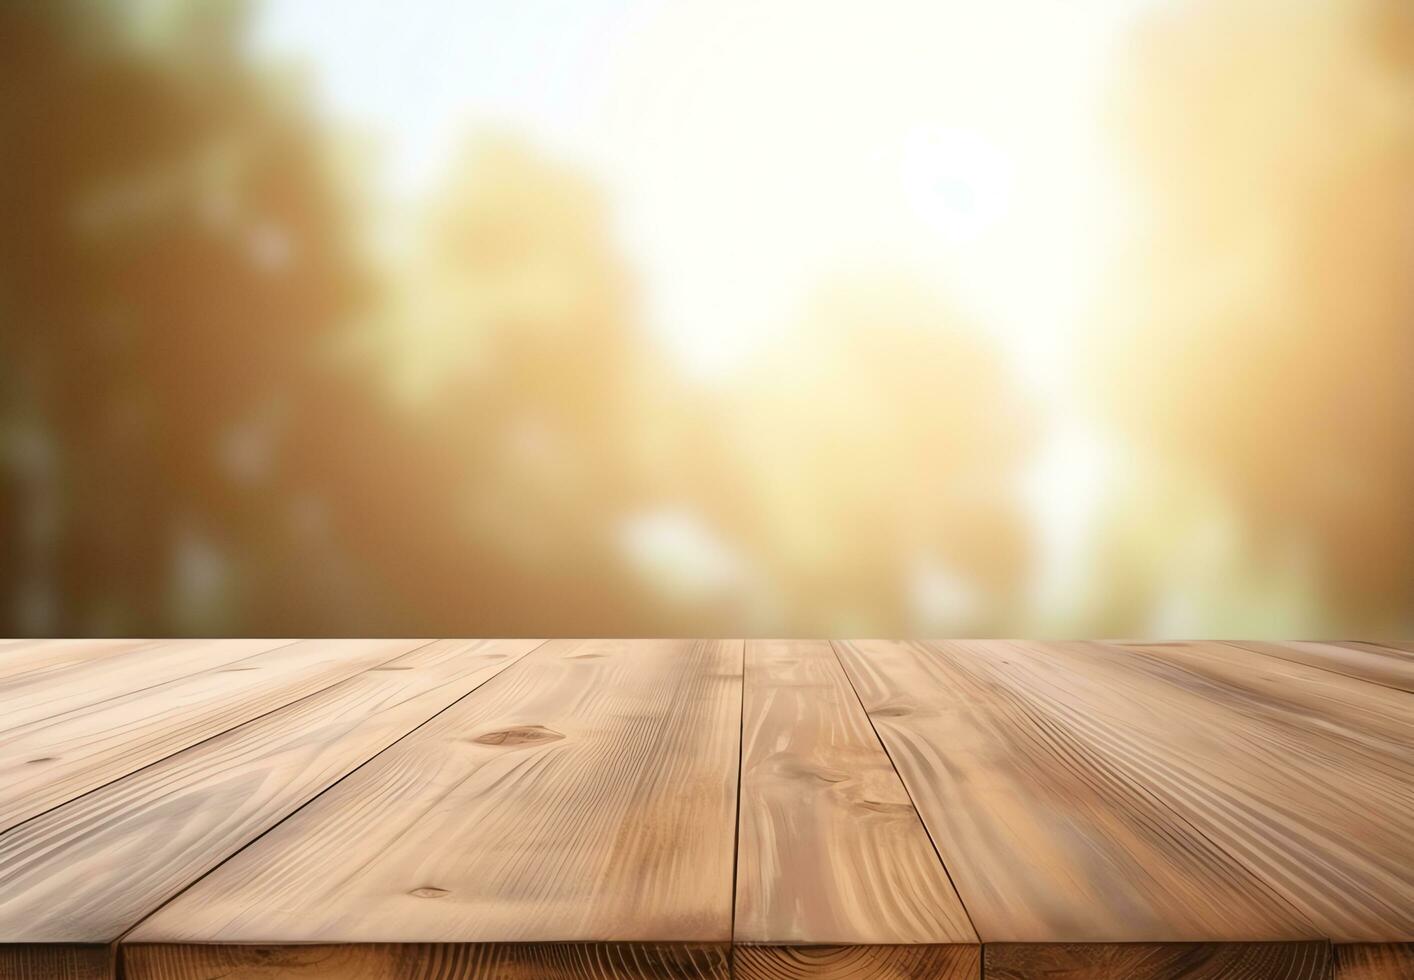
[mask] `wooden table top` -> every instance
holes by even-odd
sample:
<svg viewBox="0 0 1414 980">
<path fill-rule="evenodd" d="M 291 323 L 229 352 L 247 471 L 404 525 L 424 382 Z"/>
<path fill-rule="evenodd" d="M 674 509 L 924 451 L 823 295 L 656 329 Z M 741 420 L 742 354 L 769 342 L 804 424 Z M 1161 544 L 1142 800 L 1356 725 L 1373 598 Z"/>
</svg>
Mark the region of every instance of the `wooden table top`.
<svg viewBox="0 0 1414 980">
<path fill-rule="evenodd" d="M 1387 642 L 1132 642 L 506 639 L 502 640 L 0 640 L 0 977 L 153 980 L 200 978 L 657 978 L 1253 978 L 1365 980 L 1414 977 L 1414 644 Z"/>
</svg>

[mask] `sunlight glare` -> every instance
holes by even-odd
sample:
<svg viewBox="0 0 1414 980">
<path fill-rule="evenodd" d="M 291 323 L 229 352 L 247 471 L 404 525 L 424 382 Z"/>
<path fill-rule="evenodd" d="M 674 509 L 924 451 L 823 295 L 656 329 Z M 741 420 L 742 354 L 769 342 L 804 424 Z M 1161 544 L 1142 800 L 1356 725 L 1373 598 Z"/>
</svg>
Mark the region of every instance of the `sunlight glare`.
<svg viewBox="0 0 1414 980">
<path fill-rule="evenodd" d="M 277 0 L 262 9 L 259 46 L 311 60 L 317 87 L 336 111 L 382 136 L 392 190 L 407 198 L 426 191 L 468 130 L 490 126 L 522 136 L 593 173 L 605 190 L 640 285 L 648 324 L 694 374 L 717 375 L 761 347 L 839 272 L 888 262 L 947 285 L 980 322 L 1024 361 L 1048 359 L 1060 346 L 1104 251 L 1108 199 L 1097 146 L 1105 54 L 1130 17 L 1153 0 L 1098 0 L 1076 5 L 1010 0 L 986 4 L 906 0 L 867 5 L 844 2 L 613 2 L 444 4 L 420 18 L 370 0 L 346 3 L 336 24 L 301 0 Z"/>
</svg>

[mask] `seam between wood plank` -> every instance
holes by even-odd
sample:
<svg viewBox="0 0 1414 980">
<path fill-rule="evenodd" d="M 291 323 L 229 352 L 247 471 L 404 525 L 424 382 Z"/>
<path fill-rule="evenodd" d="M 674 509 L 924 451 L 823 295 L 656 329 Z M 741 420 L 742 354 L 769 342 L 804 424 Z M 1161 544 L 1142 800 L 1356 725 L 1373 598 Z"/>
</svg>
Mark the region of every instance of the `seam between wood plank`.
<svg viewBox="0 0 1414 980">
<path fill-rule="evenodd" d="M 1214 641 L 1224 646 L 1267 657 L 1297 666 L 1307 667 L 1352 680 L 1407 694 L 1412 693 L 1406 688 L 1382 681 L 1341 670 L 1323 664 L 1294 659 L 1277 654 L 1265 649 L 1260 650 L 1241 645 L 1241 641 L 1232 641 L 1220 640 Z M 1382 646 L 1392 652 L 1401 652 L 1377 642 L 1371 641 L 1375 646 Z M 1280 647 L 1282 643 L 1273 641 L 1273 645 Z"/>
<path fill-rule="evenodd" d="M 1236 866 L 1246 871 L 1260 888 L 1290 910 L 1297 921 L 1310 928 L 1315 939 L 1331 940 L 1320 935 L 1321 929 L 1258 868 L 1212 837 L 1196 819 L 1188 816 L 1168 797 L 1166 792 L 1139 773 L 1132 771 L 1133 766 L 1121 760 L 1121 766 L 1110 766 L 1132 787 L 1170 815 L 1174 821 L 1187 827 L 1204 840 L 1218 853 L 1226 856 Z M 998 675 L 1008 679 L 998 695 L 1006 697 L 1028 714 L 1032 713 L 1067 732 L 1079 744 L 1098 756 L 1108 759 L 1116 754 L 1116 750 L 1104 748 L 1082 730 L 1078 730 L 1047 705 L 1043 697 L 1027 693 L 1022 685 L 1009 679 L 1009 672 L 997 671 Z M 933 648 L 929 641 L 908 641 L 930 656 L 943 657 L 947 654 Z M 1293 942 L 1305 940 L 1273 940 L 1251 939 L 1237 942 Z M 1232 942 L 1232 940 L 1211 940 L 1215 942 Z"/>
<path fill-rule="evenodd" d="M 284 703 L 272 707 L 267 711 L 218 731 L 137 768 L 55 804 L 10 826 L 0 826 L 0 834 L 6 834 L 53 811 L 108 787 L 115 783 L 149 769 L 166 761 L 174 756 L 198 747 L 243 726 L 323 693 L 331 688 L 428 646 L 437 641 L 427 640 L 422 643 L 367 668 L 344 677 L 333 680 L 325 686 Z M 303 641 L 295 640 L 232 662 L 239 663 L 252 657 L 263 656 Z"/>
<path fill-rule="evenodd" d="M 736 944 L 736 916 L 738 901 L 738 877 L 740 864 L 741 816 L 745 741 L 745 697 L 747 686 L 747 662 L 746 655 L 749 639 L 742 638 L 741 646 L 740 695 L 738 729 L 738 756 L 734 834 L 732 855 L 733 859 L 733 869 L 730 895 L 731 911 L 727 964 L 729 980 L 735 980 L 735 958 L 732 952 Z"/>
<path fill-rule="evenodd" d="M 967 917 L 968 923 L 979 946 L 983 944 L 969 909 L 959 891 L 929 827 L 918 808 L 912 790 L 898 768 L 887 745 L 878 732 L 873 718 L 864 704 L 847 667 L 839 654 L 835 640 L 831 639 L 829 643 L 831 652 L 873 733 L 876 740 L 908 797 L 916 818 L 923 829 L 954 894 Z"/>
<path fill-rule="evenodd" d="M 186 673 L 177 675 L 136 688 L 119 692 L 57 712 L 14 727 L 21 728 L 28 724 L 55 721 L 71 714 L 89 711 L 104 704 L 149 691 L 207 673 L 227 669 L 248 660 L 266 656 L 278 650 L 293 646 L 303 641 L 299 639 L 290 639 L 283 642 L 275 642 L 273 646 L 265 647 L 233 660 L 223 662 L 220 666 L 212 665 Z M 153 642 L 174 644 L 183 641 L 167 640 Z M 127 656 L 141 651 L 129 651 L 121 656 Z M 217 639 L 198 642 L 219 642 Z M 0 732 L 14 730 L 5 727 Z"/>
<path fill-rule="evenodd" d="M 731 930 L 728 945 L 733 949 L 738 945 L 735 932 L 736 916 L 736 883 L 739 867 L 743 777 L 744 773 L 744 722 L 746 718 L 744 711 L 744 702 L 747 681 L 746 666 L 747 641 L 743 640 L 740 646 L 742 662 L 740 687 L 742 703 L 739 713 L 739 743 L 738 766 L 736 789 L 736 820 L 732 858 L 733 863 L 732 882 Z M 285 819 L 293 816 L 340 782 L 380 756 L 382 752 L 388 750 L 455 705 L 501 673 L 517 664 L 521 659 L 530 655 L 544 646 L 547 641 L 542 641 L 507 663 L 445 707 L 432 714 L 396 738 L 381 750 L 362 762 L 343 777 L 321 790 L 307 801 L 287 815 Z M 1169 811 L 1173 811 L 1175 819 L 1182 821 L 1210 843 L 1218 852 L 1226 854 L 1238 864 L 1252 872 L 1256 880 L 1270 888 L 1264 875 L 1252 868 L 1240 857 L 1214 841 L 1198 824 L 1175 809 L 1175 804 L 1170 803 L 1166 795 L 1166 791 L 1152 788 L 1148 780 L 1131 775 L 1130 779 L 1157 804 Z M 831 654 L 838 663 L 852 693 L 854 693 L 877 741 L 885 756 L 908 796 L 916 816 L 927 832 L 927 823 L 923 819 L 908 783 L 899 771 L 888 746 L 880 736 L 875 726 L 873 718 L 865 707 L 849 668 L 845 665 L 835 641 L 830 640 Z M 253 718 L 252 722 L 327 691 L 338 684 L 361 676 L 366 672 L 376 670 L 381 666 L 425 648 L 436 641 L 428 640 L 394 657 L 367 668 L 317 691 L 311 692 Z M 223 861 L 184 886 L 164 903 L 141 918 L 116 939 L 112 941 L 111 947 L 114 952 L 119 980 L 122 976 L 122 964 L 120 946 L 125 938 L 135 928 L 170 902 L 179 897 L 222 864 Z M 957 889 L 949 870 L 930 831 L 929 841 L 969 922 L 978 938 L 980 968 L 985 972 L 986 964 L 987 946 L 991 944 L 981 942 L 970 912 Z M 1217 641 L 1225 646 L 1242 650 L 1247 653 L 1270 656 L 1275 660 L 1286 662 L 1303 667 L 1313 667 L 1332 675 L 1344 677 L 1357 682 L 1371 683 L 1383 687 L 1388 686 L 1316 665 L 1297 661 L 1289 661 L 1285 658 L 1229 643 Z M 1019 698 L 1044 711 L 1046 701 L 1008 683 L 1008 688 Z M 284 821 L 278 821 L 229 856 L 226 860 L 235 857 L 265 834 L 279 826 Z M 187 748 L 195 748 L 232 730 L 228 728 L 226 732 L 217 733 L 201 740 Z M 939 652 L 932 649 L 926 642 L 918 645 L 931 656 L 943 656 Z M 729 976 L 735 977 L 735 959 L 728 955 L 728 967 Z M 1071 724 L 1059 718 L 1052 718 L 1055 723 L 1070 731 L 1074 730 Z M 168 756 L 161 760 L 157 760 L 133 772 L 140 772 L 172 756 Z M 39 813 L 15 826 L 20 826 L 32 819 L 38 819 Z M 1277 892 L 1277 898 L 1290 905 L 1281 893 Z M 89 790 L 74 799 L 80 799 L 95 790 Z M 760 943 L 743 943 L 742 945 L 763 945 Z M 1226 944 L 1235 945 L 1241 944 L 1226 940 Z M 1157 660 L 1162 661 L 1162 655 L 1154 655 Z M 282 649 L 278 646 L 271 649 Z M 1329 938 L 1321 941 L 1329 942 Z"/>
<path fill-rule="evenodd" d="M 453 701 L 421 721 L 337 780 L 333 781 L 296 808 L 226 857 L 193 879 L 127 928 L 111 943 L 118 966 L 117 980 L 123 980 L 121 947 L 128 936 L 150 918 L 184 895 L 200 882 L 257 843 L 270 833 L 317 801 L 332 789 L 351 777 L 429 723 L 460 703 L 483 686 L 549 643 L 551 639 L 545 639 L 520 655 L 505 662 L 500 669 L 489 675 L 478 684 Z M 438 642 L 434 639 L 429 639 L 422 644 L 380 663 L 380 666 Z"/>
<path fill-rule="evenodd" d="M 1115 768 L 1125 781 L 1208 843 L 1216 852 L 1224 855 L 1237 866 L 1245 870 L 1262 889 L 1291 911 L 1296 920 L 1310 928 L 1315 935 L 1321 931 L 1307 915 L 1258 869 L 1212 837 L 1196 820 L 1185 815 L 1160 789 L 1138 774 L 1129 771 L 1127 764 L 1123 769 Z M 1028 714 L 1033 714 L 1063 729 L 1080 744 L 1099 756 L 1107 758 L 1114 754 L 1113 750 L 1106 750 L 1097 745 L 1091 737 L 1077 730 L 1033 695 L 1028 695 L 1020 685 L 1009 680 L 999 694 L 1008 697 Z M 941 657 L 947 655 L 933 648 L 928 641 L 908 641 L 930 656 Z M 1297 940 L 1255 940 L 1249 942 L 1301 941 Z M 997 672 L 1003 676 L 1008 672 Z"/>
<path fill-rule="evenodd" d="M 1149 778 L 1131 762 L 1125 762 L 1136 770 L 1129 777 L 1159 803 L 1247 872 L 1267 891 L 1288 907 L 1324 941 L 1334 945 L 1329 922 L 1320 922 L 1290 898 L 1275 876 L 1271 877 L 1259 864 L 1249 861 L 1243 854 L 1251 854 L 1251 849 L 1240 852 L 1222 844 L 1207 833 L 1197 814 L 1188 817 L 1183 811 L 1184 797 L 1156 781 L 1150 789 Z M 1120 655 L 1112 661 L 1124 673 L 1139 680 L 1146 676 L 1139 665 L 1143 661 L 1194 675 L 1188 667 L 1168 657 L 1160 650 L 1133 649 L 1106 641 L 1081 641 L 1078 655 L 1085 658 L 1100 657 L 1096 650 L 1113 652 Z M 1387 689 L 1400 690 L 1367 679 L 1270 654 L 1235 643 L 1217 641 L 1224 646 L 1249 654 L 1291 664 L 1298 668 L 1311 668 L 1358 683 L 1367 683 Z M 1055 695 L 1038 692 L 1030 696 L 1017 688 L 1018 696 L 1033 700 L 1043 711 L 1047 700 L 1059 703 Z M 1217 789 L 1194 782 L 1195 787 L 1204 791 L 1205 797 L 1217 794 Z M 1084 732 L 1072 723 L 1066 723 L 1057 715 L 1056 720 L 1072 732 Z M 1126 754 L 1115 750 L 1113 754 L 1123 762 Z M 1258 718 L 1257 725 L 1266 724 Z M 1090 719 L 1082 718 L 1081 725 Z"/>
</svg>

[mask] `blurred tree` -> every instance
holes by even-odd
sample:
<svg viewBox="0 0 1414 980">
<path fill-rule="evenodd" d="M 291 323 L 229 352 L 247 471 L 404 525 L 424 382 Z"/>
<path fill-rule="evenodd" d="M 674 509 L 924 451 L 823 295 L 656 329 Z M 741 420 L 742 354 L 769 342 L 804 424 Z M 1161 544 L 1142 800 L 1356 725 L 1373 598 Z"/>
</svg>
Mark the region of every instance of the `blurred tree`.
<svg viewBox="0 0 1414 980">
<path fill-rule="evenodd" d="M 16 551 L 3 564 L 3 625 L 13 632 L 113 633 L 217 630 L 261 625 L 260 604 L 283 582 L 262 579 L 289 551 L 283 521 L 276 520 L 273 487 L 283 437 L 324 344 L 363 294 L 318 134 L 303 111 L 240 57 L 242 4 L 150 4 L 57 0 L 0 5 L 0 280 L 0 351 L 5 367 L 5 541 Z"/>
<path fill-rule="evenodd" d="M 452 493 L 431 508 L 421 492 L 417 509 L 436 518 L 422 529 L 433 542 L 458 534 L 472 560 L 431 594 L 426 612 L 438 622 L 466 621 L 467 602 L 475 603 L 477 626 L 502 632 L 641 631 L 655 622 L 655 596 L 629 573 L 617 532 L 624 519 L 642 505 L 659 402 L 648 343 L 632 326 L 631 296 L 597 192 L 583 178 L 511 141 L 484 139 L 472 143 L 429 203 L 388 320 L 390 350 L 409 421 L 421 435 L 425 464 L 417 470 Z"/>
<path fill-rule="evenodd" d="M 657 627 L 653 590 L 625 566 L 617 530 L 639 505 L 655 453 L 671 437 L 658 417 L 663 385 L 643 338 L 630 330 L 630 299 L 595 191 L 581 178 L 512 144 L 477 144 L 430 202 L 412 262 L 376 275 L 359 251 L 359 230 L 333 161 L 335 143 L 282 81 L 244 53 L 246 4 L 64 0 L 0 6 L 0 337 L 0 516 L 6 553 L 0 563 L 0 633 L 629 632 Z"/>
<path fill-rule="evenodd" d="M 1195 467 L 1236 507 L 1253 546 L 1276 569 L 1306 564 L 1328 606 L 1327 629 L 1367 632 L 1407 630 L 1414 607 L 1414 289 L 1414 9 L 1404 0 L 1327 0 L 1301 5 L 1265 0 L 1236 4 L 1208 0 L 1156 10 L 1123 80 L 1125 139 L 1150 202 L 1148 237 L 1132 249 L 1129 286 L 1101 360 L 1098 381 L 1118 425 L 1152 454 Z"/>
<path fill-rule="evenodd" d="M 935 630 L 983 633 L 1016 626 L 1024 606 L 1022 591 L 1030 565 L 1029 537 L 1019 498 L 1021 470 L 1033 447 L 1034 432 L 1027 405 L 1012 380 L 1002 354 L 917 285 L 887 283 L 838 288 L 819 298 L 799 335 L 755 371 L 738 401 L 733 437 L 750 507 L 739 537 L 765 567 L 780 596 L 786 630 L 851 634 Z"/>
</svg>

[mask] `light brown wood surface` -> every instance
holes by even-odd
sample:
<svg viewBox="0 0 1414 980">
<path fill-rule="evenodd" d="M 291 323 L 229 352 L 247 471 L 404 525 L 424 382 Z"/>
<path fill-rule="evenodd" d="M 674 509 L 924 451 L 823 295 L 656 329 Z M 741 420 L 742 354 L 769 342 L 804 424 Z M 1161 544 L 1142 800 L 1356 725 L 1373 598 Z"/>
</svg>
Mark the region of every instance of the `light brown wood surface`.
<svg viewBox="0 0 1414 980">
<path fill-rule="evenodd" d="M 21 824 L 0 837 L 0 943 L 110 943 L 160 905 L 328 787 L 537 646 L 536 640 L 472 641 L 434 642 L 178 753 Z"/>
<path fill-rule="evenodd" d="M 1414 699 L 1407 693 L 1292 660 L 1262 654 L 1233 644 L 1212 642 L 1106 643 L 1130 652 L 1168 662 L 1181 671 L 1181 684 L 1198 688 L 1199 697 L 1210 691 L 1212 700 L 1276 728 L 1301 731 L 1308 736 L 1331 741 L 1361 757 L 1377 773 L 1385 760 L 1408 761 L 1414 741 Z"/>
<path fill-rule="evenodd" d="M 16 731 L 35 721 L 57 718 L 71 712 L 220 668 L 235 668 L 250 658 L 288 644 L 290 640 L 189 641 L 64 641 L 61 649 L 43 648 L 20 660 L 26 665 L 0 682 L 0 734 Z M 58 655 L 39 658 L 43 652 Z"/>
<path fill-rule="evenodd" d="M 13 678 L 23 675 L 33 678 L 42 676 L 45 672 L 61 670 L 76 665 L 118 655 L 151 641 L 110 639 L 71 639 L 67 640 L 16 640 L 0 641 L 0 694 Z"/>
<path fill-rule="evenodd" d="M 0 980 L 384 980 L 646 980 L 659 977 L 753 980 L 1218 980 L 1414 980 L 1414 698 L 1399 674 L 1414 657 L 1396 643 L 881 641 L 504 640 L 226 641 L 0 641 L 0 846 Z"/>
<path fill-rule="evenodd" d="M 1356 642 L 1305 642 L 1291 641 L 1278 643 L 1242 641 L 1230 644 L 1272 656 L 1340 673 L 1407 692 L 1414 692 L 1414 655 L 1394 643 L 1379 644 Z"/>
<path fill-rule="evenodd" d="M 1314 928 L 1273 890 L 1162 801 L 1092 738 L 1077 735 L 1052 707 L 1008 681 L 1009 645 L 989 649 L 958 645 L 874 641 L 837 644 L 847 670 L 925 822 L 983 942 L 1136 942 L 1321 938 Z"/>
<path fill-rule="evenodd" d="M 1143 784 L 1184 823 L 1193 827 L 1263 881 L 1324 937 L 1338 941 L 1371 941 L 1414 934 L 1414 754 L 1373 738 L 1358 741 L 1311 725 L 1301 714 L 1302 682 L 1289 677 L 1265 695 L 1246 678 L 1231 681 L 1206 658 L 1180 648 L 1124 649 L 1097 643 L 1010 643 L 984 647 L 952 642 L 931 645 L 942 655 L 989 669 L 1114 768 Z M 1408 725 L 1405 746 L 1414 746 L 1414 724 Z M 1284 938 L 1260 933 L 1249 938 Z"/>
<path fill-rule="evenodd" d="M 976 935 L 904 787 L 877 738 L 828 641 L 748 641 L 746 655 L 735 935 L 737 941 L 811 944 L 976 943 Z"/>
<path fill-rule="evenodd" d="M 730 942 L 743 646 L 740 641 L 599 641 L 550 641 L 307 806 L 146 920 L 130 935 L 131 941 L 216 943 L 633 941 L 698 943 Z"/>
<path fill-rule="evenodd" d="M 145 687 L 125 686 L 125 693 L 11 728 L 0 735 L 0 830 L 6 830 L 49 809 L 187 747 L 421 645 L 422 641 L 392 640 L 309 640 L 246 656 L 245 641 L 235 641 L 243 656 L 226 659 L 221 665 Z M 136 668 L 138 674 L 146 671 L 146 660 Z"/>
</svg>

